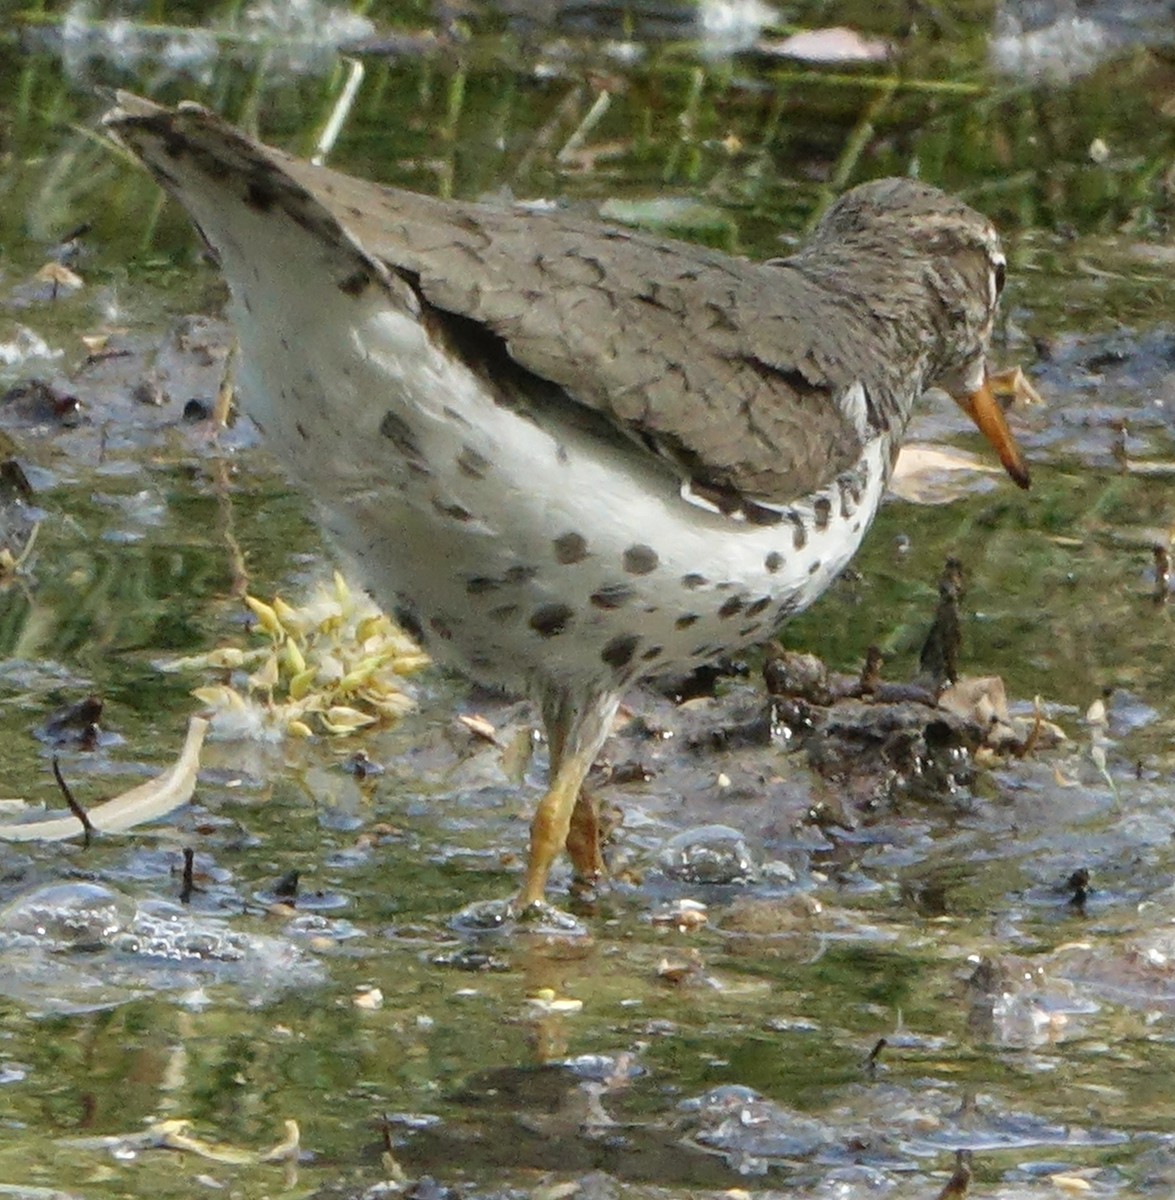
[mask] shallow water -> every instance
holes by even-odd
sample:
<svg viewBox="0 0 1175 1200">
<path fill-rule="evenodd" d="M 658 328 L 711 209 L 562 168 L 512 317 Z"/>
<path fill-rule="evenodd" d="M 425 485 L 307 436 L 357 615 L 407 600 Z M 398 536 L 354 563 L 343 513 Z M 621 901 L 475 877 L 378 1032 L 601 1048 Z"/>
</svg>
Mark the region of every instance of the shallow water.
<svg viewBox="0 0 1175 1200">
<path fill-rule="evenodd" d="M 650 692 L 635 693 L 596 784 L 617 825 L 610 850 L 616 884 L 573 932 L 473 934 L 449 919 L 466 905 L 508 896 L 520 876 L 529 804 L 544 778 L 527 711 L 432 672 L 412 680 L 420 706 L 394 729 L 329 742 L 209 743 L 195 805 L 129 838 L 1 849 L 0 1064 L 0 1185 L 86 1196 L 357 1195 L 385 1180 L 424 1196 L 457 1185 L 474 1193 L 687 1195 L 742 1186 L 808 1196 L 933 1195 L 968 1148 L 978 1195 L 1160 1192 L 1175 1170 L 1170 1081 L 1174 1000 L 1170 604 L 1156 600 L 1151 546 L 1170 541 L 1175 333 L 1169 247 L 1170 76 L 1150 26 L 1114 20 L 1116 56 L 1069 83 L 1000 75 L 988 58 L 989 5 L 926 6 L 915 30 L 874 5 L 797 5 L 787 19 L 808 28 L 846 24 L 902 46 L 901 66 L 797 63 L 775 53 L 791 25 L 700 42 L 686 6 L 468 5 L 448 27 L 423 5 L 372 6 L 373 30 L 302 7 L 315 34 L 382 39 L 331 163 L 366 175 L 452 195 L 502 194 L 611 205 L 713 243 L 769 255 L 792 243 L 825 197 L 864 177 L 913 167 L 992 213 L 1010 244 L 1011 273 L 997 356 L 1026 365 L 1050 405 L 1017 418 L 1036 481 L 1026 496 L 995 474 L 949 475 L 943 503 L 889 502 L 848 574 L 783 637 L 851 673 L 878 644 L 890 681 L 913 677 L 948 553 L 965 562 L 964 673 L 1001 676 L 1018 714 L 1037 696 L 1070 741 L 921 784 L 905 759 L 818 773 L 794 740 L 743 736 L 764 705 L 757 671 L 681 708 Z M 144 27 L 147 18 L 185 24 L 187 8 L 91 9 L 92 29 L 52 6 L 1 41 L 0 385 L 41 378 L 82 401 L 80 418 L 8 397 L 0 417 L 35 495 L 4 507 L 4 540 L 15 553 L 40 521 L 30 557 L 0 591 L 2 792 L 61 807 L 40 727 L 61 706 L 98 693 L 108 737 L 94 749 L 57 746 L 64 777 L 85 805 L 143 778 L 177 751 L 198 678 L 161 671 L 160 662 L 228 643 L 253 644 L 240 592 L 302 600 L 331 567 L 305 506 L 242 423 L 221 435 L 180 415 L 189 399 L 212 400 L 224 369 L 220 286 L 178 212 L 93 134 L 95 81 L 202 99 L 300 153 L 310 149 L 344 75 L 333 48 L 305 38 L 267 46 Z M 16 919 L 60 885 L 84 907 L 65 939 Z M 85 286 L 58 296 L 32 276 L 82 222 L 92 223 L 69 262 Z M 981 452 L 955 413 L 928 404 L 911 437 Z M 193 903 L 176 913 L 184 847 L 196 852 Z M 302 1161 L 259 1159 L 299 1125 Z M 87 365 L 81 335 L 102 333 L 117 356 Z M 360 747 L 386 770 L 363 780 L 342 768 Z M 274 907 L 280 879 L 302 873 L 294 913 Z M 496 727 L 492 745 L 454 719 L 476 712 Z M 133 391 L 153 371 L 165 402 L 145 405 Z M 605 87 L 612 98 L 596 126 L 581 126 Z M 160 1125 L 184 1118 L 195 1144 Z M 115 893 L 108 912 L 82 884 Z M 1104 695 L 1105 726 L 1083 719 Z M 236 8 L 207 19 L 223 34 Z"/>
</svg>

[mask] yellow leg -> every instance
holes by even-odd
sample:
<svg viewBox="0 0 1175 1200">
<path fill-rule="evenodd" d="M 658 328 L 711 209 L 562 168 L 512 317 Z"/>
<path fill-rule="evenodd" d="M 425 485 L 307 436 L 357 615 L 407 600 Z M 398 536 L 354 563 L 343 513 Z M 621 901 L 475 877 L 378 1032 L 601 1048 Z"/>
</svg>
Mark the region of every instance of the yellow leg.
<svg viewBox="0 0 1175 1200">
<path fill-rule="evenodd" d="M 592 691 L 581 692 L 554 686 L 542 696 L 542 710 L 549 748 L 551 777 L 548 791 L 539 803 L 532 821 L 527 871 L 518 902 L 523 908 L 542 903 L 550 868 L 556 858 L 566 847 L 578 877 L 593 882 L 602 874 L 597 811 L 594 799 L 581 793 L 583 783 L 607 735 L 619 703 L 619 693 Z"/>
<path fill-rule="evenodd" d="M 596 883 L 605 872 L 600 843 L 600 829 L 598 803 L 585 787 L 581 787 L 571 817 L 566 847 L 573 866 L 576 882 L 590 886 Z"/>
<path fill-rule="evenodd" d="M 593 744 L 574 753 L 563 756 L 547 792 L 539 803 L 532 821 L 528 865 L 519 903 L 523 908 L 542 902 L 551 865 L 566 845 L 572 819 L 583 781 L 591 767 L 597 746 Z"/>
</svg>

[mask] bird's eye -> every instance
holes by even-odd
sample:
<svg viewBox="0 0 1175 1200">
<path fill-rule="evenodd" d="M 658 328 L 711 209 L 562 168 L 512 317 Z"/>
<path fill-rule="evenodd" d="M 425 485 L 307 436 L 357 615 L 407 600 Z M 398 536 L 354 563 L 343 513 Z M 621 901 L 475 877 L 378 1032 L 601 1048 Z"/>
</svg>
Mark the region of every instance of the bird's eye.
<svg viewBox="0 0 1175 1200">
<path fill-rule="evenodd" d="M 994 281 L 995 297 L 998 299 L 1004 289 L 1006 278 L 1006 266 L 1005 262 L 1001 260 L 994 263 L 993 271 L 994 275 Z"/>
</svg>

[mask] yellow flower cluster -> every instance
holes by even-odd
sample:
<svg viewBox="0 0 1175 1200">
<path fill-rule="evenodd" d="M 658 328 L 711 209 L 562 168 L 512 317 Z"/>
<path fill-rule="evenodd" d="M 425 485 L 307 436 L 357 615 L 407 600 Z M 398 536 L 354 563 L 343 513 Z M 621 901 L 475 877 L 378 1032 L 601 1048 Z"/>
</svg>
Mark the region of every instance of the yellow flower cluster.
<svg viewBox="0 0 1175 1200">
<path fill-rule="evenodd" d="M 355 595 L 337 572 L 331 586 L 323 585 L 305 605 L 297 608 L 277 597 L 270 604 L 249 595 L 244 600 L 256 619 L 256 631 L 267 637 L 267 645 L 249 651 L 229 646 L 169 663 L 168 668 L 216 670 L 226 676 L 226 681 L 194 689 L 193 695 L 213 710 L 213 719 L 222 734 L 257 737 L 310 736 L 318 732 L 342 737 L 371 724 L 393 722 L 415 706 L 402 681 L 429 663 L 428 656 L 364 595 Z"/>
</svg>

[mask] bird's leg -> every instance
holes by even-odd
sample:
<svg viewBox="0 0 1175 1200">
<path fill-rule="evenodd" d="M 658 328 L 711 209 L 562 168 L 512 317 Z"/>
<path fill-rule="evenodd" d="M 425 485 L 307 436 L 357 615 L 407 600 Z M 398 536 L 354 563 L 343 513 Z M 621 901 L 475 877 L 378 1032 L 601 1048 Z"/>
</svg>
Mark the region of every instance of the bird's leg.
<svg viewBox="0 0 1175 1200">
<path fill-rule="evenodd" d="M 576 883 L 592 886 L 605 873 L 601 847 L 598 801 L 582 784 L 571 816 L 566 848 L 572 863 Z"/>
<path fill-rule="evenodd" d="M 593 745 L 564 756 L 550 783 L 548 790 L 538 804 L 531 826 L 530 846 L 527 869 L 519 904 L 524 908 L 543 902 L 546 882 L 552 863 L 567 843 L 572 817 L 583 781 L 591 767 L 597 747 Z"/>
<path fill-rule="evenodd" d="M 550 785 L 539 803 L 532 821 L 527 871 L 518 904 L 523 908 L 542 902 L 551 864 L 566 846 L 578 876 L 591 879 L 598 877 L 602 866 L 598 841 L 599 834 L 595 800 L 582 794 L 582 785 L 609 730 L 618 705 L 618 696 L 574 695 L 554 689 L 544 696 L 542 708 L 550 755 Z"/>
</svg>

